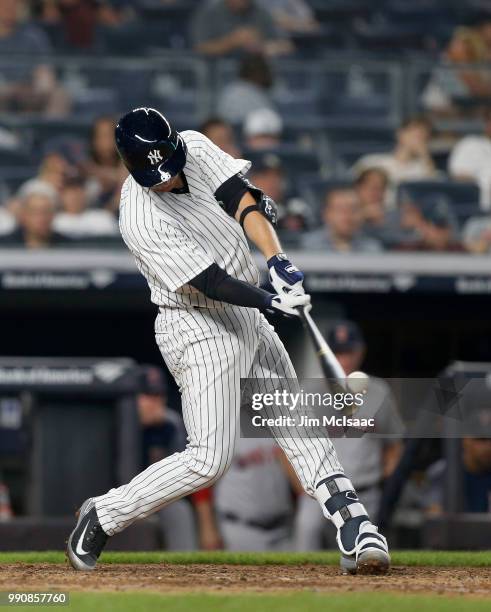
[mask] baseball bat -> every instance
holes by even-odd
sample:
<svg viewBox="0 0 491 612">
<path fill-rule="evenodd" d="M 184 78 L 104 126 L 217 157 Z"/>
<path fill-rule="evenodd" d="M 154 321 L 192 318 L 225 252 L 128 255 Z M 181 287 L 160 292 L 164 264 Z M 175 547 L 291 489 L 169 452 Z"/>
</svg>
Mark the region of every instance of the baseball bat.
<svg viewBox="0 0 491 612">
<path fill-rule="evenodd" d="M 329 381 L 335 385 L 340 385 L 345 392 L 346 381 L 346 375 L 341 365 L 331 349 L 322 335 L 318 327 L 312 318 L 309 311 L 304 307 L 300 307 L 299 310 L 301 320 L 310 337 L 315 348 L 320 365 L 324 375 Z"/>
</svg>

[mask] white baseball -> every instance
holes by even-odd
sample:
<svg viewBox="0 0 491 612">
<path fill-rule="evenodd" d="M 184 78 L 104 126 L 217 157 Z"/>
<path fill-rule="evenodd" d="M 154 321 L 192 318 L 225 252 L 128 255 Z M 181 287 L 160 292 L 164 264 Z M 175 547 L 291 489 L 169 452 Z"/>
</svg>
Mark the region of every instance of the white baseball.
<svg viewBox="0 0 491 612">
<path fill-rule="evenodd" d="M 348 375 L 347 379 L 347 383 L 350 390 L 354 393 L 361 393 L 366 391 L 368 387 L 369 381 L 369 377 L 366 373 L 359 371 L 355 371 Z"/>
</svg>

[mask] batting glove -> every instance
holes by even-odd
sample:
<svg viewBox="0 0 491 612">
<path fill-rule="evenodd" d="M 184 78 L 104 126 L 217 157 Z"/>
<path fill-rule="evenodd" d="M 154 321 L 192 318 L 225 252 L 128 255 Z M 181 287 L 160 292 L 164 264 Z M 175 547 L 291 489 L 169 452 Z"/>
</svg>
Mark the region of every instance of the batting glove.
<svg viewBox="0 0 491 612">
<path fill-rule="evenodd" d="M 268 260 L 267 263 L 269 270 L 269 279 L 273 287 L 277 294 L 282 295 L 283 293 L 293 291 L 297 293 L 304 293 L 303 282 L 304 278 L 304 274 L 290 262 L 284 253 L 279 253 Z"/>
<path fill-rule="evenodd" d="M 308 312 L 311 308 L 311 300 L 310 295 L 303 293 L 297 293 L 292 291 L 290 292 L 272 296 L 270 307 L 274 311 L 279 311 L 286 315 L 295 316 L 299 316 L 299 308 L 305 308 Z"/>
</svg>

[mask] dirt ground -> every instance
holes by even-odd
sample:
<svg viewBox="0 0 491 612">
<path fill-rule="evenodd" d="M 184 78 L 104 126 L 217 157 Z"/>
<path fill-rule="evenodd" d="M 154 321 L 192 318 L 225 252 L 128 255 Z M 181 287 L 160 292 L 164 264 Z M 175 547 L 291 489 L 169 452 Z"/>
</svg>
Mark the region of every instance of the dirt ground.
<svg viewBox="0 0 491 612">
<path fill-rule="evenodd" d="M 172 593 L 199 591 L 214 592 L 283 592 L 291 590 L 306 590 L 324 592 L 383 591 L 491 597 L 491 568 L 454 568 L 394 567 L 387 576 L 342 576 L 336 567 L 315 565 L 293 566 L 248 566 L 199 564 L 189 565 L 161 564 L 101 565 L 92 573 L 77 573 L 67 566 L 55 564 L 5 564 L 0 567 L 0 591 L 21 589 L 41 591 L 45 589 L 75 591 L 156 591 Z"/>
</svg>

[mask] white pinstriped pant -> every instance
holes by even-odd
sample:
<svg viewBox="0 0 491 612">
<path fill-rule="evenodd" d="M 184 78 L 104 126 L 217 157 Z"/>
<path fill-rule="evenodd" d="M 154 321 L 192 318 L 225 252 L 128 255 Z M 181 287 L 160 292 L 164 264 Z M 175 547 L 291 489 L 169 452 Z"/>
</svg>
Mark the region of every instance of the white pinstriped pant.
<svg viewBox="0 0 491 612">
<path fill-rule="evenodd" d="M 241 378 L 296 378 L 294 369 L 287 352 L 273 328 L 258 310 L 226 305 L 222 310 L 198 309 L 186 311 L 179 309 L 166 309 L 156 319 L 156 339 L 165 361 L 178 384 L 182 397 L 183 416 L 188 435 L 188 444 L 184 452 L 176 453 L 150 466 L 126 484 L 110 490 L 107 494 L 94 498 L 97 512 L 101 525 L 107 534 L 112 535 L 123 530 L 136 520 L 146 517 L 171 502 L 211 484 L 223 475 L 230 465 L 238 432 Z M 332 444 L 327 438 L 292 437 L 276 437 L 293 466 L 307 493 L 314 495 L 316 483 L 334 473 L 343 473 Z"/>
</svg>

